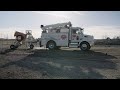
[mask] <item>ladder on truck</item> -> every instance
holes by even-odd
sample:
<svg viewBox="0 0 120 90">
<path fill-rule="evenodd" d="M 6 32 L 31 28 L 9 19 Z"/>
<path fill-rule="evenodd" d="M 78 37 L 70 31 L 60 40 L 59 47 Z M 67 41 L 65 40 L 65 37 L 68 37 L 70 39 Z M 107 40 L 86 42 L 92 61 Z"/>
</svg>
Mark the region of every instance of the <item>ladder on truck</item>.
<svg viewBox="0 0 120 90">
<path fill-rule="evenodd" d="M 61 23 L 48 25 L 44 26 L 45 25 L 41 25 L 41 28 L 43 31 L 55 29 L 59 29 L 64 27 L 71 27 L 72 26 L 71 22 L 66 22 L 68 23 Z M 68 26 L 68 25 L 69 25 L 70 26 Z"/>
</svg>

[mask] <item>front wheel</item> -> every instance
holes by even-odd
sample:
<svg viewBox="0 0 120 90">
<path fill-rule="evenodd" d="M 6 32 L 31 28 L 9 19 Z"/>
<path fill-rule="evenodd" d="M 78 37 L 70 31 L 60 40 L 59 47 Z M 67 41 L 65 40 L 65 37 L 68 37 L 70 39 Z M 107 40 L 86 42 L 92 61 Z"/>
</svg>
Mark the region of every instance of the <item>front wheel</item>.
<svg viewBox="0 0 120 90">
<path fill-rule="evenodd" d="M 80 49 L 83 51 L 88 51 L 90 48 L 90 44 L 87 42 L 82 42 L 80 45 Z"/>
</svg>

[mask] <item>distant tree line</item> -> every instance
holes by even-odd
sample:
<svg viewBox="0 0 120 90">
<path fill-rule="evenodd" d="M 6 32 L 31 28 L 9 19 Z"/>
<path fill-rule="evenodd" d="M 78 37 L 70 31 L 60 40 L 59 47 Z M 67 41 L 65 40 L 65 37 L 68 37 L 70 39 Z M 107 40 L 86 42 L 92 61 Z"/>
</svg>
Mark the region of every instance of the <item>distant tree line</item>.
<svg viewBox="0 0 120 90">
<path fill-rule="evenodd" d="M 95 41 L 95 45 L 120 45 L 120 36 L 116 36 L 118 37 L 115 37 L 111 39 L 110 37 L 106 37 L 105 39 L 96 39 Z"/>
</svg>

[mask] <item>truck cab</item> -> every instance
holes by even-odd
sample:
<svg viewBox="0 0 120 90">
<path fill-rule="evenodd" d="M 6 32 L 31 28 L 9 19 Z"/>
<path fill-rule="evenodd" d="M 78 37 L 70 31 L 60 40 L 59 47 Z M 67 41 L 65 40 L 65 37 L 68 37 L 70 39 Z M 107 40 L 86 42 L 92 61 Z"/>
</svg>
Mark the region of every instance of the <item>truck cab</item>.
<svg viewBox="0 0 120 90">
<path fill-rule="evenodd" d="M 83 28 L 77 27 L 72 27 L 71 30 L 71 37 L 70 35 L 71 40 L 69 44 L 69 47 L 78 47 L 79 48 L 80 46 L 80 49 L 86 51 L 84 50 L 89 50 L 91 47 L 92 46 L 94 45 L 94 37 L 90 35 L 85 35 L 83 32 Z"/>
<path fill-rule="evenodd" d="M 79 27 L 72 27 L 72 26 L 71 22 L 66 22 L 68 23 L 61 23 L 49 25 L 43 26 L 45 25 L 41 25 L 41 29 L 43 30 L 41 36 L 40 42 L 40 46 L 45 46 L 47 48 L 51 49 L 55 49 L 61 47 L 67 47 L 72 48 L 70 47 L 79 48 L 84 51 L 85 51 L 89 50 L 94 43 L 94 37 L 90 35 L 84 35 L 83 33 L 83 29 Z"/>
</svg>

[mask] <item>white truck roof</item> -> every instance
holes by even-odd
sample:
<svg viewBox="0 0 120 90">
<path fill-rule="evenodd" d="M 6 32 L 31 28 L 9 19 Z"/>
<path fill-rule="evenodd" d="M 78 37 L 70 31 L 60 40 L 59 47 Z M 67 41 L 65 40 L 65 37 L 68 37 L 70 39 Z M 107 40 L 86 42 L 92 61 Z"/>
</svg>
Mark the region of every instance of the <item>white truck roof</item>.
<svg viewBox="0 0 120 90">
<path fill-rule="evenodd" d="M 83 30 L 85 28 L 77 27 L 72 27 L 73 30 L 77 30 L 78 29 Z"/>
</svg>

